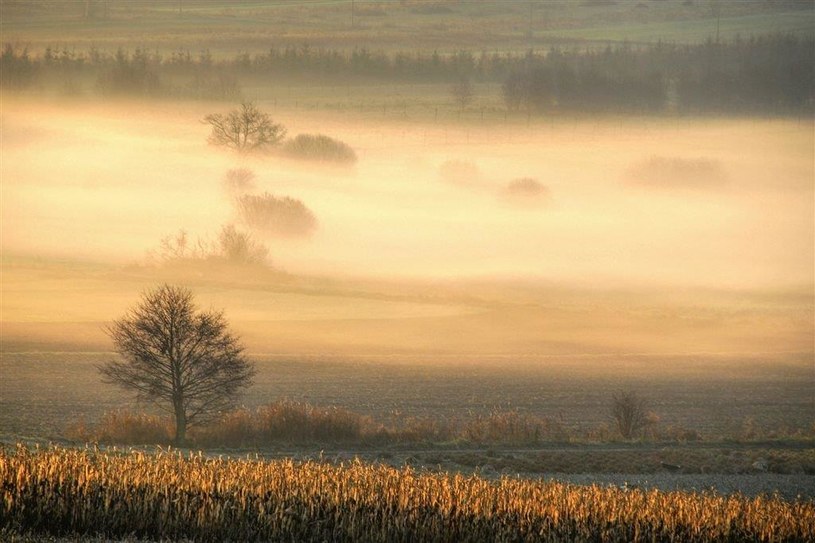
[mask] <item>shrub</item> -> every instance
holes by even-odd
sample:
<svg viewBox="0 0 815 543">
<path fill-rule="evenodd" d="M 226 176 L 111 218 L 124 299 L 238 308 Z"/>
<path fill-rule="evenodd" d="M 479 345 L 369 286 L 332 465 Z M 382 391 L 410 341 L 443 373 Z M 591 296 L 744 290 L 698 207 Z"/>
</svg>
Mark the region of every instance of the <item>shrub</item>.
<svg viewBox="0 0 815 543">
<path fill-rule="evenodd" d="M 250 265 L 262 264 L 265 260 L 268 254 L 268 248 L 255 240 L 247 233 L 239 231 L 235 226 L 230 224 L 222 227 L 217 240 L 213 248 L 213 256 L 223 259 L 233 264 Z"/>
<path fill-rule="evenodd" d="M 283 147 L 283 151 L 286 156 L 297 159 L 322 162 L 345 163 L 347 164 L 356 162 L 357 158 L 356 154 L 352 148 L 343 142 L 321 134 L 312 135 L 306 134 L 301 134 L 286 142 Z"/>
<path fill-rule="evenodd" d="M 253 413 L 246 409 L 238 409 L 227 413 L 214 423 L 202 428 L 194 429 L 191 435 L 196 445 L 211 446 L 222 446 L 237 447 L 257 445 L 256 419 Z"/>
<path fill-rule="evenodd" d="M 174 429 L 173 423 L 169 419 L 142 413 L 134 413 L 124 410 L 106 412 L 97 424 L 87 425 L 83 420 L 66 429 L 66 435 L 68 439 L 85 442 L 95 442 L 109 444 L 138 445 L 147 444 L 168 444 L 172 442 L 172 436 Z"/>
<path fill-rule="evenodd" d="M 477 416 L 467 421 L 462 429 L 463 437 L 475 443 L 500 443 L 523 444 L 537 443 L 545 436 L 551 437 L 560 430 L 554 431 L 556 425 L 546 419 L 541 419 L 525 413 L 521 413 L 516 410 L 509 411 L 494 411 L 485 416 Z"/>
<path fill-rule="evenodd" d="M 257 413 L 258 435 L 263 442 L 279 440 L 293 442 L 304 442 L 325 441 L 336 442 L 361 440 L 364 421 L 364 417 L 356 413 L 343 409 L 332 407 L 317 407 L 298 402 L 282 401 L 259 408 Z"/>
<path fill-rule="evenodd" d="M 508 196 L 516 199 L 531 200 L 538 200 L 547 199 L 550 195 L 549 189 L 537 180 L 533 178 L 526 177 L 513 180 L 507 186 L 505 191 Z"/>
<path fill-rule="evenodd" d="M 313 213 L 299 200 L 289 197 L 277 197 L 268 193 L 260 195 L 244 195 L 236 198 L 236 207 L 241 220 L 251 229 L 272 235 L 283 236 L 303 236 L 312 233 L 317 225 L 317 221 Z"/>
<path fill-rule="evenodd" d="M 449 441 L 455 438 L 457 434 L 457 430 L 455 421 L 431 417 L 409 417 L 399 422 L 398 427 L 387 430 L 388 438 L 396 442 L 409 443 L 426 442 L 437 443 Z"/>
<path fill-rule="evenodd" d="M 329 407 L 316 407 L 305 403 L 286 401 L 280 401 L 260 407 L 253 411 L 243 409 L 227 413 L 218 421 L 208 427 L 197 430 L 193 436 L 197 444 L 206 445 L 237 446 L 253 445 L 258 446 L 281 442 L 296 443 L 317 443 L 362 441 L 376 429 L 369 418 L 344 409 Z"/>
</svg>

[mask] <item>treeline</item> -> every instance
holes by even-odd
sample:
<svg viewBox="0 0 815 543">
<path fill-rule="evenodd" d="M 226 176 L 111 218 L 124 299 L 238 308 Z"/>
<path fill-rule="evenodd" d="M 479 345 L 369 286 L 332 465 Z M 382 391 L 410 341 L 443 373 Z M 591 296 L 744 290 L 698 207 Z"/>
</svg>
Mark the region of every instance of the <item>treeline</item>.
<svg viewBox="0 0 815 543">
<path fill-rule="evenodd" d="M 575 111 L 666 111 L 726 113 L 812 113 L 815 100 L 815 39 L 784 35 L 772 35 L 731 41 L 686 45 L 659 43 L 647 46 L 619 45 L 597 50 L 555 48 L 547 51 L 522 54 L 460 51 L 454 54 L 415 52 L 388 53 L 361 48 L 348 51 L 305 46 L 276 48 L 257 54 L 241 53 L 231 58 L 215 60 L 207 50 L 195 53 L 182 49 L 166 55 L 141 49 L 110 54 L 92 48 L 86 52 L 49 48 L 37 55 L 6 43 L 0 58 L 0 70 L 4 87 L 22 88 L 58 82 L 69 90 L 78 81 L 93 80 L 94 91 L 111 95 L 170 96 L 233 100 L 240 96 L 240 80 L 273 84 L 292 81 L 317 81 L 327 83 L 449 83 L 463 80 L 501 84 L 507 109 L 531 112 L 556 110 Z"/>
<path fill-rule="evenodd" d="M 554 50 L 545 56 L 528 55 L 523 64 L 514 68 L 503 84 L 504 99 L 509 109 L 545 110 L 554 108 L 566 110 L 615 110 L 658 111 L 666 109 L 697 113 L 775 113 L 812 112 L 815 95 L 815 40 L 776 35 L 722 43 L 709 42 L 692 46 L 658 44 L 646 48 L 620 47 L 581 53 Z"/>
<path fill-rule="evenodd" d="M 137 48 L 132 53 L 120 48 L 113 55 L 92 47 L 85 52 L 65 48 L 59 49 L 48 47 L 40 54 L 33 54 L 26 48 L 6 43 L 0 55 L 0 84 L 4 88 L 20 90 L 34 88 L 51 89 L 68 95 L 89 92 L 107 96 L 172 97 L 203 99 L 237 100 L 241 95 L 237 75 L 229 62 L 215 63 L 207 50 L 193 59 L 188 53 L 176 52 L 166 58 L 158 52 Z"/>
</svg>

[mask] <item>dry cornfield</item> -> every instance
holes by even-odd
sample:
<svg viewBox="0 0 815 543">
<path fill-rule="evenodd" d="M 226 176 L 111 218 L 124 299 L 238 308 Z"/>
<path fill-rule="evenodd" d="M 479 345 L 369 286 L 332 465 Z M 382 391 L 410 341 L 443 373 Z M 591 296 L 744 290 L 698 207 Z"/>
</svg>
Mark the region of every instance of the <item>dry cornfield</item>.
<svg viewBox="0 0 815 543">
<path fill-rule="evenodd" d="M 815 503 L 808 501 L 787 502 L 777 497 L 746 497 L 566 485 L 558 483 L 504 478 L 494 481 L 472 476 L 427 473 L 355 462 L 339 465 L 308 461 L 210 458 L 164 451 L 153 453 L 56 448 L 30 449 L 20 445 L 0 452 L 0 477 L 3 497 L 0 509 L 0 533 L 99 534 L 111 537 L 174 538 L 226 541 L 729 541 L 802 541 L 815 539 Z"/>
</svg>

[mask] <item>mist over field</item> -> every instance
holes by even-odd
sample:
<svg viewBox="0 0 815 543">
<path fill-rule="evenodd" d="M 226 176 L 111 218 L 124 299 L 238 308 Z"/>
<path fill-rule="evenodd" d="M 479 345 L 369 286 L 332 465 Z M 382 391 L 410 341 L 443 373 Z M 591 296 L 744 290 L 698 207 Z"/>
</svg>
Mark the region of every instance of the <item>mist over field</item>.
<svg viewBox="0 0 815 543">
<path fill-rule="evenodd" d="M 809 540 L 815 525 L 815 63 L 815 7 L 810 0 L 412 0 L 386 1 L 54 0 L 32 2 L 0 1 L 0 488 L 0 541 L 21 534 L 207 539 L 236 527 L 269 540 L 422 540 L 399 519 L 421 510 L 442 521 L 428 539 L 485 539 L 467 531 L 489 518 L 498 534 L 545 534 L 559 540 L 602 539 L 705 540 L 715 523 L 719 539 Z M 43 484 L 7 466 L 34 466 L 44 455 L 27 445 L 60 442 L 46 461 L 97 475 L 108 445 L 144 447 L 119 455 L 146 473 L 143 497 L 158 488 L 155 465 L 175 471 L 171 453 L 142 454 L 156 444 L 204 452 L 177 462 L 205 474 L 201 488 L 167 484 L 163 496 L 182 491 L 156 527 L 90 503 L 129 504 L 132 483 L 111 472 L 92 492 L 123 488 L 116 498 L 64 499 L 63 469 L 35 469 Z M 253 451 L 261 479 L 271 465 L 330 467 L 330 479 L 360 471 L 367 462 L 383 465 L 367 475 L 375 488 L 390 464 L 408 482 L 394 494 L 397 505 L 377 517 L 396 521 L 390 537 L 370 536 L 357 499 L 339 489 L 328 511 L 322 488 L 291 498 L 288 487 L 234 500 L 249 473 L 220 455 L 243 455 Z M 488 504 L 472 515 L 440 501 L 403 512 L 404 495 L 433 471 L 433 484 L 476 485 L 460 504 Z M 565 487 L 555 504 L 585 503 L 585 509 L 542 513 L 538 491 L 569 475 L 582 485 L 614 480 L 623 488 L 574 499 L 582 487 Z M 515 479 L 536 498 L 512 497 L 520 513 L 501 517 L 483 496 Z M 712 502 L 682 519 L 652 486 L 683 505 Z M 211 506 L 212 520 L 171 508 L 197 500 Z M 303 532 L 291 536 L 289 512 L 303 506 Z M 354 519 L 345 538 L 326 519 Z M 634 504 L 638 495 L 655 509 L 647 522 Z M 213 483 L 217 473 L 234 481 L 236 492 Z M 97 515 L 118 525 L 75 524 Z M 257 517 L 275 508 L 286 518 Z M 299 467 L 305 489 L 315 482 Z"/>
<path fill-rule="evenodd" d="M 811 349 L 813 268 L 813 134 L 809 122 L 792 119 L 699 119 L 606 117 L 444 125 L 359 118 L 353 114 L 276 110 L 262 102 L 291 133 L 327 133 L 356 149 L 356 163 L 329 167 L 279 155 L 242 155 L 207 144 L 208 127 L 199 121 L 208 113 L 225 109 L 222 103 L 40 103 L 11 97 L 3 110 L 2 198 L 4 273 L 3 314 L 6 344 L 67 348 L 71 341 L 104 348 L 103 322 L 113 319 L 153 282 L 171 280 L 197 285 L 203 303 L 224 309 L 255 352 L 361 355 L 376 353 L 569 355 L 612 351 L 681 354 L 700 352 L 777 353 Z M 184 233 L 190 245 L 215 243 L 223 226 L 233 224 L 269 249 L 265 268 L 229 268 L 215 278 L 206 265 L 180 268 L 162 264 L 162 242 Z M 315 220 L 306 234 L 286 235 L 247 227 L 234 200 L 241 192 L 299 199 Z M 228 172 L 241 170 L 252 176 L 241 190 L 227 185 Z M 526 178 L 534 190 L 509 188 Z"/>
<path fill-rule="evenodd" d="M 257 191 L 300 198 L 314 213 L 319 225 L 310 238 L 270 239 L 272 264 L 290 273 L 385 278 L 484 278 L 541 279 L 572 283 L 680 287 L 789 289 L 813 284 L 813 137 L 810 123 L 792 120 L 593 119 L 541 121 L 533 127 L 489 123 L 446 128 L 363 121 L 341 116 L 280 112 L 274 117 L 297 133 L 327 132 L 350 144 L 360 156 L 356 165 L 345 168 L 312 167 L 278 157 L 241 157 L 206 144 L 207 127 L 198 121 L 220 105 L 75 104 L 68 107 L 12 100 L 4 107 L 3 247 L 6 254 L 31 254 L 123 263 L 139 262 L 165 237 L 184 229 L 191 237 L 212 238 L 223 223 L 236 222 L 234 207 L 222 181 L 227 171 L 241 166 L 254 172 Z M 507 185 L 522 177 L 534 178 L 547 188 L 547 199 L 507 195 Z M 470 168 L 463 174 L 474 179 L 451 182 L 444 176 L 444 166 L 456 161 Z"/>
</svg>

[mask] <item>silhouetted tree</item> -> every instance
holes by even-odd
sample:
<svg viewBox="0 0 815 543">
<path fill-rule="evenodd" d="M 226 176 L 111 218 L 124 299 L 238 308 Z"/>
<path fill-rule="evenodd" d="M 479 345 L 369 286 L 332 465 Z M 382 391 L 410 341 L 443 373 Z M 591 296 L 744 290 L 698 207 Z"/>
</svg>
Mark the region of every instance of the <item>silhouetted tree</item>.
<svg viewBox="0 0 815 543">
<path fill-rule="evenodd" d="M 176 424 L 175 440 L 178 445 L 184 444 L 187 429 L 190 425 L 207 419 L 233 406 L 240 391 L 250 385 L 255 371 L 252 365 L 243 355 L 243 349 L 237 337 L 230 333 L 223 313 L 214 311 L 201 312 L 194 304 L 192 292 L 185 288 L 163 285 L 145 293 L 140 304 L 120 319 L 113 322 L 106 330 L 121 357 L 98 367 L 106 381 L 127 390 L 136 391 L 138 399 L 149 401 L 174 415 Z"/>
<path fill-rule="evenodd" d="M 617 393 L 613 395 L 611 409 L 612 416 L 622 437 L 626 439 L 630 439 L 639 433 L 648 424 L 648 416 L 646 406 L 646 401 L 636 393 L 631 391 Z"/>
<path fill-rule="evenodd" d="M 268 114 L 260 111 L 253 102 L 243 102 L 239 109 L 232 110 L 227 114 L 209 114 L 202 121 L 212 126 L 212 131 L 208 141 L 213 144 L 226 146 L 244 152 L 260 150 L 264 148 L 276 145 L 285 137 L 286 129 L 280 124 L 275 123 Z"/>
</svg>

